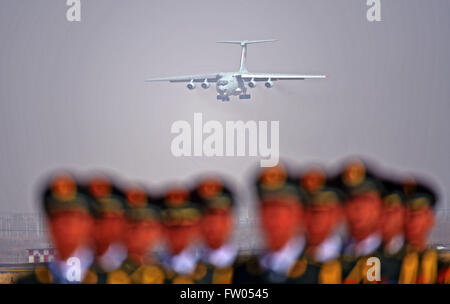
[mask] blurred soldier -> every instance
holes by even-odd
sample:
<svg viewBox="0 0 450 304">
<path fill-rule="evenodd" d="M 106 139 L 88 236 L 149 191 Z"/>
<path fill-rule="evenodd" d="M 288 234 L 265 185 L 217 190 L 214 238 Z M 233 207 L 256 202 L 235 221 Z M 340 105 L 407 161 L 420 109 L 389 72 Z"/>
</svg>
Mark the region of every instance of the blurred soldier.
<svg viewBox="0 0 450 304">
<path fill-rule="evenodd" d="M 202 282 L 205 278 L 207 270 L 205 264 L 199 262 L 200 254 L 198 245 L 201 237 L 200 230 L 200 225 L 202 217 L 200 206 L 191 200 L 189 190 L 182 188 L 171 188 L 164 196 L 161 200 L 163 228 L 165 239 L 167 246 L 166 251 L 161 258 L 166 273 L 165 282 L 175 284 L 190 284 Z"/>
<path fill-rule="evenodd" d="M 92 199 L 94 222 L 93 235 L 92 233 L 96 257 L 94 262 L 84 279 L 83 283 L 106 283 L 107 273 L 119 268 L 127 256 L 127 250 L 123 243 L 123 239 L 125 227 L 125 198 L 118 188 L 112 184 L 110 180 L 104 175 L 99 175 L 90 178 L 86 186 L 86 190 Z"/>
<path fill-rule="evenodd" d="M 404 236 L 405 212 L 405 199 L 403 191 L 402 184 L 393 180 L 385 180 L 382 181 L 386 191 L 383 197 L 383 208 L 381 220 L 381 228 L 383 247 L 381 259 L 381 277 L 382 283 L 394 284 L 398 282 L 400 271 L 402 261 L 405 255 L 406 250 Z"/>
<path fill-rule="evenodd" d="M 342 259 L 343 275 L 344 283 L 358 284 L 359 283 L 380 283 L 375 280 L 369 281 L 368 271 L 372 268 L 367 262 L 370 257 L 380 258 L 382 239 L 380 229 L 382 209 L 382 198 L 383 188 L 380 182 L 363 161 L 356 159 L 346 163 L 339 177 L 339 181 L 346 195 L 344 207 L 350 238 L 347 246 L 345 247 Z"/>
<path fill-rule="evenodd" d="M 405 182 L 404 187 L 404 191 L 406 195 L 406 215 L 405 236 L 407 244 L 406 254 L 402 262 L 399 279 L 399 284 L 405 284 L 416 283 L 421 284 L 450 283 L 450 272 L 448 263 L 443 263 L 439 258 L 435 249 L 429 248 L 427 242 L 429 233 L 430 233 L 435 222 L 434 209 L 437 199 L 436 194 L 432 188 L 425 184 L 412 179 Z"/>
<path fill-rule="evenodd" d="M 203 216 L 201 224 L 201 230 L 203 239 L 205 244 L 202 254 L 202 262 L 207 266 L 207 272 L 205 276 L 200 282 L 207 283 L 224 284 L 231 283 L 233 271 L 233 267 L 238 251 L 238 246 L 230 241 L 234 226 L 234 198 L 230 189 L 220 180 L 214 177 L 202 178 L 192 193 L 192 200 L 201 203 L 203 210 Z"/>
<path fill-rule="evenodd" d="M 159 238 L 161 230 L 160 219 L 160 210 L 153 200 L 141 186 L 132 186 L 125 189 L 126 207 L 126 219 L 124 235 L 124 243 L 127 249 L 128 255 L 120 268 L 107 274 L 106 283 L 115 284 L 160 284 L 164 282 L 164 273 L 162 267 L 159 266 L 157 260 L 148 254 L 154 247 Z"/>
<path fill-rule="evenodd" d="M 256 181 L 259 209 L 263 233 L 265 241 L 265 248 L 262 254 L 241 259 L 237 264 L 234 272 L 233 283 L 285 283 L 298 277 L 303 273 L 305 266 L 299 259 L 303 252 L 305 245 L 305 239 L 302 234 L 303 226 L 303 199 L 300 188 L 294 180 L 290 178 L 284 166 L 280 165 L 275 167 L 265 168 L 260 173 Z"/>
<path fill-rule="evenodd" d="M 19 280 L 19 283 L 55 283 L 59 284 L 74 283 L 81 283 L 89 266 L 93 263 L 93 253 L 90 248 L 90 244 L 93 222 L 91 215 L 91 203 L 88 196 L 82 193 L 74 178 L 70 174 L 64 173 L 60 173 L 54 175 L 45 189 L 42 200 L 45 213 L 47 217 L 51 239 L 57 253 L 55 260 L 43 266 L 38 266 L 32 274 Z"/>
<path fill-rule="evenodd" d="M 340 260 L 340 256 L 343 244 L 342 239 L 336 230 L 342 218 L 343 213 L 341 204 L 343 199 L 342 192 L 337 188 L 332 179 L 328 178 L 323 170 L 318 167 L 313 167 L 305 172 L 300 179 L 300 185 L 307 196 L 305 211 L 306 233 L 307 247 L 305 253 L 302 257 L 303 264 L 307 265 L 303 274 L 297 278 L 297 283 L 313 283 L 338 284 L 342 282 L 342 268 Z"/>
</svg>

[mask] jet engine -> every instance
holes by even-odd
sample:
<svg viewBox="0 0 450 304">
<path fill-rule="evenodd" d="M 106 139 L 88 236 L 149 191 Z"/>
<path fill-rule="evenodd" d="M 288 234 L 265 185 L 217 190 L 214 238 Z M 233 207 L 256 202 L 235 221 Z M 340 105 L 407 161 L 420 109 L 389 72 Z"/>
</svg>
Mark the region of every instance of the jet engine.
<svg viewBox="0 0 450 304">
<path fill-rule="evenodd" d="M 204 89 L 208 89 L 210 87 L 210 83 L 205 80 L 201 85 L 202 88 Z"/>
<path fill-rule="evenodd" d="M 192 80 L 188 85 L 187 83 L 187 88 L 190 90 L 192 90 L 196 88 L 196 86 Z"/>
<path fill-rule="evenodd" d="M 252 79 L 252 80 L 248 82 L 248 86 L 251 88 L 254 88 L 256 86 L 256 82 Z"/>
<path fill-rule="evenodd" d="M 273 87 L 273 82 L 270 80 L 269 80 L 265 82 L 265 86 L 266 88 L 270 88 Z"/>
</svg>

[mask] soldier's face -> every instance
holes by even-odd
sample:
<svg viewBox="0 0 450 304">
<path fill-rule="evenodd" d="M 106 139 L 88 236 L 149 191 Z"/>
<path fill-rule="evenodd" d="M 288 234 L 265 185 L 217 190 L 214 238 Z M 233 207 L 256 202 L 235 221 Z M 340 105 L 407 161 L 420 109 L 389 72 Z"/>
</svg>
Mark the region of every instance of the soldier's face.
<svg viewBox="0 0 450 304">
<path fill-rule="evenodd" d="M 232 231 L 233 221 L 233 216 L 231 210 L 216 209 L 212 209 L 207 212 L 204 216 L 202 220 L 202 226 L 201 224 L 203 238 L 208 246 L 213 249 L 216 249 L 220 247 L 225 244 L 228 240 Z"/>
<path fill-rule="evenodd" d="M 269 250 L 275 251 L 282 248 L 300 229 L 300 224 L 302 221 L 302 207 L 300 203 L 296 201 L 287 202 L 282 200 L 273 200 L 264 202 L 261 207 L 261 218 L 263 231 L 265 236 L 266 244 Z"/>
<path fill-rule="evenodd" d="M 186 221 L 169 222 L 165 224 L 165 234 L 166 240 L 170 249 L 172 253 L 177 254 L 186 248 L 194 242 L 200 237 L 200 224 L 199 220 L 188 220 Z"/>
<path fill-rule="evenodd" d="M 306 234 L 309 246 L 315 246 L 319 244 L 327 238 L 331 234 L 338 224 L 342 214 L 340 204 L 337 202 L 321 206 L 308 206 L 305 213 L 306 229 Z"/>
<path fill-rule="evenodd" d="M 349 199 L 345 206 L 345 210 L 349 231 L 352 237 L 359 241 L 364 239 L 378 230 L 380 226 L 382 202 L 378 194 L 374 192 L 356 196 Z"/>
<path fill-rule="evenodd" d="M 92 231 L 93 222 L 91 217 L 87 212 L 81 211 L 59 211 L 50 215 L 49 222 L 50 231 L 53 242 L 60 258 L 64 260 L 68 258 L 74 253 L 76 249 L 82 246 L 89 245 L 90 236 Z"/>
<path fill-rule="evenodd" d="M 112 243 L 117 242 L 123 241 L 123 238 L 125 226 L 125 219 L 122 213 L 112 212 L 106 212 L 101 215 L 95 219 L 94 231 L 93 232 L 94 243 L 96 250 L 97 254 L 100 255 L 104 253 Z"/>
<path fill-rule="evenodd" d="M 412 210 L 406 207 L 405 232 L 405 236 L 408 243 L 419 246 L 423 245 L 434 223 L 434 215 L 432 210 L 428 205 L 417 210 Z"/>
<path fill-rule="evenodd" d="M 158 221 L 154 220 L 130 220 L 126 222 L 125 229 L 124 242 L 128 250 L 130 256 L 141 257 L 147 253 L 150 248 L 154 245 L 158 238 L 160 234 L 160 225 Z"/>
<path fill-rule="evenodd" d="M 405 221 L 405 208 L 400 203 L 396 205 L 383 207 L 381 222 L 381 231 L 383 236 L 383 240 L 388 241 L 393 237 L 399 234 L 402 234 Z"/>
</svg>

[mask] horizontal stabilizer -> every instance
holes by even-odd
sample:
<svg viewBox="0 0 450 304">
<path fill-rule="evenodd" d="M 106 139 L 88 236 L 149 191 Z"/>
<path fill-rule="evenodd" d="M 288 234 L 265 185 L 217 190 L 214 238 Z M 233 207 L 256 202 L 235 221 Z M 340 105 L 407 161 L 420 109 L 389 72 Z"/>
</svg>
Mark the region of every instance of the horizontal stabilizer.
<svg viewBox="0 0 450 304">
<path fill-rule="evenodd" d="M 269 39 L 267 40 L 255 40 L 233 41 L 218 41 L 215 43 L 221 43 L 234 44 L 238 44 L 243 46 L 248 44 L 261 43 L 270 42 L 274 42 L 278 41 L 274 39 Z"/>
</svg>

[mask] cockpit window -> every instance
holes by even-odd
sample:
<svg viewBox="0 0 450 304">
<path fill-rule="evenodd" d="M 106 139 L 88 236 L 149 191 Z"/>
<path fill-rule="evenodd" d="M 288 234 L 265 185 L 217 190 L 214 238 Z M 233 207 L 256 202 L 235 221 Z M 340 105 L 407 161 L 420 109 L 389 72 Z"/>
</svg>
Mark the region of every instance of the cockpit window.
<svg viewBox="0 0 450 304">
<path fill-rule="evenodd" d="M 218 81 L 218 85 L 227 85 L 228 83 L 228 81 L 226 80 L 220 80 L 222 81 Z"/>
</svg>

